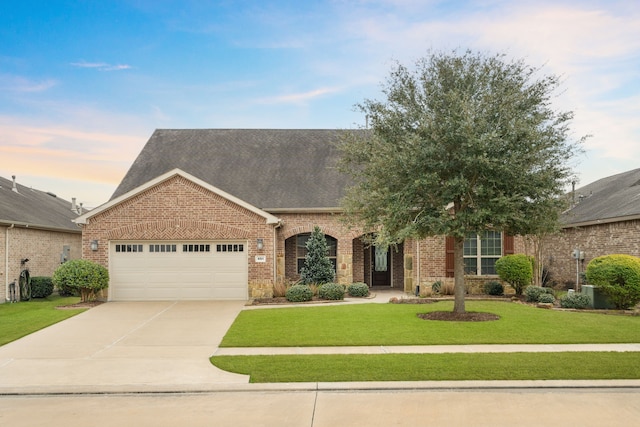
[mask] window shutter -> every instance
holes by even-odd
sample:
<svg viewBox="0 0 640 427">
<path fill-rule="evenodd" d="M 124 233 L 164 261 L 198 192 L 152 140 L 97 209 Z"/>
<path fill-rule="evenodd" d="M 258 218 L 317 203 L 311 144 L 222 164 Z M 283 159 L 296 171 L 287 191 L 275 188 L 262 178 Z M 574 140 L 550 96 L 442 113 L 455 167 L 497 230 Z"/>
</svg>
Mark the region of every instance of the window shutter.
<svg viewBox="0 0 640 427">
<path fill-rule="evenodd" d="M 446 247 L 445 266 L 446 270 L 445 277 L 454 277 L 454 238 L 451 236 L 447 236 L 445 245 Z"/>
<path fill-rule="evenodd" d="M 503 241 L 504 254 L 502 255 L 508 255 L 513 254 L 515 253 L 514 244 L 514 237 L 510 235 L 504 234 Z"/>
</svg>

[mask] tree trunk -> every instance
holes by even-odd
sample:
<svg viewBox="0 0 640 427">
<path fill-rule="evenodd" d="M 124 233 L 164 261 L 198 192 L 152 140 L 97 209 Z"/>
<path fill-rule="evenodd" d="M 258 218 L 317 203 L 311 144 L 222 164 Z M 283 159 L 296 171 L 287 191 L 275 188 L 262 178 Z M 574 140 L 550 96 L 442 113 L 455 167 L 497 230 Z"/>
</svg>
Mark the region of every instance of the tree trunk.
<svg viewBox="0 0 640 427">
<path fill-rule="evenodd" d="M 464 237 L 454 237 L 454 288 L 454 313 L 465 313 L 465 293 L 466 295 L 464 280 Z"/>
</svg>

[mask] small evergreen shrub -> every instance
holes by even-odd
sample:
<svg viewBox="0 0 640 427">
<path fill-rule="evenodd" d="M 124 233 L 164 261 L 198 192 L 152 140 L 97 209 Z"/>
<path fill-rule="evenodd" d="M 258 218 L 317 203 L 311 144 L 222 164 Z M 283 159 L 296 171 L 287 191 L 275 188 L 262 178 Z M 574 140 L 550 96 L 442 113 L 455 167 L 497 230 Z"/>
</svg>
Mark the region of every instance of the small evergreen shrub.
<svg viewBox="0 0 640 427">
<path fill-rule="evenodd" d="M 569 294 L 564 297 L 560 299 L 560 306 L 563 308 L 578 309 L 582 309 L 586 308 L 590 306 L 590 300 L 587 295 L 579 294 Z"/>
<path fill-rule="evenodd" d="M 304 265 L 301 270 L 300 274 L 301 280 L 305 285 L 314 284 L 318 284 L 331 283 L 335 278 L 335 271 L 332 263 L 328 256 L 329 250 L 324 234 L 318 226 L 315 226 L 306 244 L 307 253 L 305 257 Z"/>
<path fill-rule="evenodd" d="M 302 284 L 297 284 L 290 287 L 286 292 L 285 296 L 288 301 L 293 302 L 303 302 L 312 300 L 313 296 L 313 293 L 309 286 Z"/>
<path fill-rule="evenodd" d="M 504 295 L 504 287 L 500 282 L 494 281 L 488 281 L 490 282 L 486 282 L 483 286 L 483 289 L 484 293 L 488 295 L 499 296 Z"/>
<path fill-rule="evenodd" d="M 588 283 L 598 287 L 618 309 L 626 309 L 635 306 L 640 300 L 640 257 L 618 254 L 598 257 L 591 260 L 587 266 L 586 272 L 586 276 Z"/>
<path fill-rule="evenodd" d="M 323 299 L 330 300 L 340 300 L 344 299 L 344 293 L 345 291 L 343 285 L 335 283 L 326 283 L 319 287 L 318 296 Z"/>
<path fill-rule="evenodd" d="M 521 295 L 526 287 L 531 284 L 533 277 L 533 270 L 532 257 L 522 254 L 514 254 L 504 256 L 498 259 L 495 264 L 496 271 L 500 278 L 514 288 L 516 295 Z"/>
<path fill-rule="evenodd" d="M 527 286 L 524 292 L 527 302 L 543 302 L 539 299 L 544 295 L 549 295 L 553 296 L 553 289 L 549 288 L 534 286 Z"/>
<path fill-rule="evenodd" d="M 353 283 L 348 286 L 347 291 L 350 296 L 357 297 L 365 297 L 369 295 L 369 288 L 367 284 L 365 283 L 360 282 L 358 283 Z"/>
<path fill-rule="evenodd" d="M 536 302 L 543 303 L 555 303 L 555 298 L 553 294 L 548 293 L 544 293 L 540 295 L 539 294 L 538 301 Z"/>
<path fill-rule="evenodd" d="M 35 276 L 31 278 L 31 294 L 32 298 L 45 298 L 49 296 L 53 293 L 54 287 L 53 282 L 51 277 L 41 276 Z"/>
</svg>

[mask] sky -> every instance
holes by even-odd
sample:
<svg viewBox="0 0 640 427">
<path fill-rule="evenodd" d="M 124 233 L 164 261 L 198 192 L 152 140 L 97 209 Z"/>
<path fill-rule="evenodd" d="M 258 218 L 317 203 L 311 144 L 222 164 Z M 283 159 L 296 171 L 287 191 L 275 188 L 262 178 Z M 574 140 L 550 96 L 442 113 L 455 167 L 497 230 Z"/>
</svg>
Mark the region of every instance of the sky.
<svg viewBox="0 0 640 427">
<path fill-rule="evenodd" d="M 571 137 L 588 136 L 581 156 L 573 160 L 579 187 L 601 178 L 640 167 L 640 2 L 636 0 L 483 0 L 471 1 L 401 0 L 210 1 L 172 0 L 0 0 L 0 176 L 39 190 L 52 192 L 67 200 L 75 199 L 89 209 L 107 202 L 155 128 L 249 128 L 352 129 L 365 125 L 365 117 L 353 107 L 366 99 L 383 99 L 382 85 L 396 62 L 410 66 L 431 51 L 474 50 L 520 60 L 562 78 L 562 89 L 553 100 L 555 109 L 575 112 Z"/>
</svg>

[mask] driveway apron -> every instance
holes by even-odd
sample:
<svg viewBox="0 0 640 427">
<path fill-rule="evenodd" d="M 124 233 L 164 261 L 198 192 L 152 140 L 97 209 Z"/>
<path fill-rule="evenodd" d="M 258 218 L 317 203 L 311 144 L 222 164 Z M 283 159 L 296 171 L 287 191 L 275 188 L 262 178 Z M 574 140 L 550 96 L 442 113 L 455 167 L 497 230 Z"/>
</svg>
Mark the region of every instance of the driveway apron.
<svg viewBox="0 0 640 427">
<path fill-rule="evenodd" d="M 244 305 L 244 301 L 170 301 L 166 302 L 109 302 L 93 308 L 72 318 L 0 347 L 0 393 L 73 393 L 126 391 L 130 392 L 161 391 L 200 391 L 226 384 L 247 384 L 249 377 L 221 371 L 211 365 L 208 359 L 216 350 L 224 335 Z"/>
</svg>

